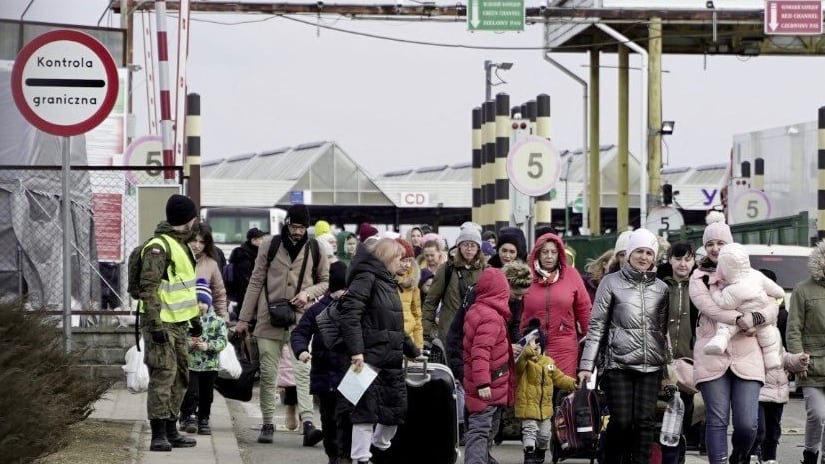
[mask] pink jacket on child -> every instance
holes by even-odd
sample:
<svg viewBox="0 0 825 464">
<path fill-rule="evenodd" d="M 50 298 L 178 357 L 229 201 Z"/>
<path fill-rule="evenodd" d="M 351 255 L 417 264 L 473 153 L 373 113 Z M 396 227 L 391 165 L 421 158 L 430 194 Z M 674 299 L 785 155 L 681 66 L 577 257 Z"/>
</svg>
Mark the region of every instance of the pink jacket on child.
<svg viewBox="0 0 825 464">
<path fill-rule="evenodd" d="M 767 371 L 765 377 L 765 382 L 759 393 L 759 402 L 782 403 L 787 403 L 789 400 L 789 383 L 787 371 L 797 373 L 805 370 L 800 359 L 803 353 L 794 354 L 786 353 L 783 348 L 782 353 L 782 366 Z"/>
</svg>

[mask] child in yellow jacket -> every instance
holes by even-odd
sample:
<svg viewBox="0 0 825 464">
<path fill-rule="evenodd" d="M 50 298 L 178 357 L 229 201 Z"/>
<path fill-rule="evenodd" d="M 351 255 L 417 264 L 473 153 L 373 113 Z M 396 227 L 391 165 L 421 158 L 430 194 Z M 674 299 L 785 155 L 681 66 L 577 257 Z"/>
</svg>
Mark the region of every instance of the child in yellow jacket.
<svg viewBox="0 0 825 464">
<path fill-rule="evenodd" d="M 532 319 L 524 332 L 525 337 L 533 331 L 537 331 L 538 336 L 529 338 L 516 364 L 517 384 L 516 391 L 515 416 L 522 421 L 522 439 L 524 451 L 524 464 L 543 464 L 550 439 L 553 411 L 553 392 L 555 387 L 567 390 L 576 389 L 576 380 L 556 367 L 555 361 L 543 353 L 546 343 L 544 335 L 539 328 L 540 324 L 537 319 Z"/>
</svg>

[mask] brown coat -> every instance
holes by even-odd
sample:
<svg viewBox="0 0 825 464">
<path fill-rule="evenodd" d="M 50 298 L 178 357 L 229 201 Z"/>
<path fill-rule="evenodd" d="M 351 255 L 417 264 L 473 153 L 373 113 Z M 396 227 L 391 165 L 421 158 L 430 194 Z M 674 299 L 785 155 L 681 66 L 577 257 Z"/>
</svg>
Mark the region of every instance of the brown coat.
<svg viewBox="0 0 825 464">
<path fill-rule="evenodd" d="M 206 254 L 201 254 L 196 263 L 196 272 L 197 278 L 202 278 L 206 280 L 212 293 L 213 305 L 215 311 L 220 317 L 224 318 L 227 313 L 227 298 L 226 291 L 218 263 Z"/>
<path fill-rule="evenodd" d="M 259 248 L 239 317 L 240 320 L 248 322 L 257 318 L 254 335 L 262 338 L 273 339 L 282 338 L 284 329 L 274 327 L 270 324 L 267 306 L 267 293 L 270 302 L 279 299 L 291 299 L 297 294 L 298 280 L 305 253 L 303 248 L 292 262 L 286 248 L 281 244 L 269 267 L 267 263 L 267 256 L 272 237 L 265 237 Z M 324 254 L 320 252 L 317 270 L 317 279 L 313 281 L 313 257 L 311 250 L 307 255 L 307 263 L 301 291 L 306 291 L 310 297 L 307 309 L 314 300 L 321 297 L 328 290 L 329 270 L 329 262 Z M 267 289 L 266 295 L 262 290 L 266 277 Z M 297 319 L 303 314 L 303 309 L 299 311 Z M 310 246 L 308 240 L 304 247 Z"/>
</svg>

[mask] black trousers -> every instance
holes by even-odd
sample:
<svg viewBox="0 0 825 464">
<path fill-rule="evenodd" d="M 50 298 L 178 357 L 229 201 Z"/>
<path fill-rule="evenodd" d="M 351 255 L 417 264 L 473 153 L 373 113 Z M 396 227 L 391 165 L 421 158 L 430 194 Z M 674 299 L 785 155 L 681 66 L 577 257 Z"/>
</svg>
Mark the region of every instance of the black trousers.
<svg viewBox="0 0 825 464">
<path fill-rule="evenodd" d="M 211 413 L 211 407 L 214 396 L 213 394 L 215 381 L 218 373 L 217 371 L 189 371 L 189 384 L 182 403 L 181 410 L 181 419 L 185 419 L 194 414 L 197 414 L 198 420 L 208 420 Z"/>
<path fill-rule="evenodd" d="M 661 372 L 644 373 L 628 370 L 611 369 L 605 372 L 601 385 L 604 390 L 610 415 L 607 431 L 604 462 L 608 464 L 649 464 L 653 442 L 656 437 L 657 424 L 655 414 L 657 396 L 660 389 Z"/>
<path fill-rule="evenodd" d="M 352 427 L 347 414 L 336 415 L 336 409 L 338 401 L 346 401 L 338 391 L 330 391 L 316 395 L 320 404 L 321 427 L 323 432 L 323 442 L 325 453 L 329 458 L 344 458 L 349 459 L 350 455 Z"/>
<path fill-rule="evenodd" d="M 760 402 L 759 403 L 757 435 L 756 439 L 750 453 L 752 455 L 759 456 L 763 461 L 768 460 L 775 460 L 778 445 L 778 441 L 781 435 L 781 419 L 784 408 L 784 403 Z"/>
</svg>

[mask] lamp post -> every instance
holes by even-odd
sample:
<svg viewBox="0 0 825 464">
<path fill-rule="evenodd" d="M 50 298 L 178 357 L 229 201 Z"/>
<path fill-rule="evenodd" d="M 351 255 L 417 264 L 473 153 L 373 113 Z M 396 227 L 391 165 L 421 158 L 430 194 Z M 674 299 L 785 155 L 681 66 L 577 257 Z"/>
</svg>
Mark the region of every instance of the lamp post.
<svg viewBox="0 0 825 464">
<path fill-rule="evenodd" d="M 498 85 L 505 82 L 504 81 L 494 84 L 492 83 L 493 69 L 498 69 L 507 70 L 512 69 L 513 63 L 509 62 L 505 62 L 495 63 L 489 60 L 485 60 L 484 64 L 485 74 L 485 101 L 491 100 L 492 96 L 492 85 Z"/>
<path fill-rule="evenodd" d="M 565 223 L 565 238 L 570 232 L 570 213 L 568 201 L 568 181 L 571 167 L 573 159 L 573 154 L 568 152 L 567 165 L 564 178 L 559 179 L 564 181 L 564 185 Z M 586 155 L 583 151 L 583 155 L 586 156 Z"/>
</svg>

